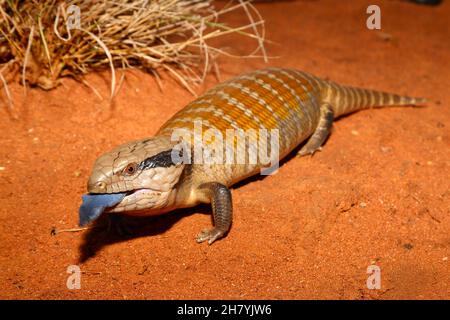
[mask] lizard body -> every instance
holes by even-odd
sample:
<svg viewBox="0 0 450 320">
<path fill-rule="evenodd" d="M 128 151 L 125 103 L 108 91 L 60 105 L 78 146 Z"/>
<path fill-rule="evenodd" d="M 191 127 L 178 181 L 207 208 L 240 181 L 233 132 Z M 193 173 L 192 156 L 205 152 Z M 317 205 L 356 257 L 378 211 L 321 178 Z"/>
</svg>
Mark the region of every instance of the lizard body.
<svg viewBox="0 0 450 320">
<path fill-rule="evenodd" d="M 229 187 L 237 182 L 257 173 L 266 165 L 257 157 L 256 161 L 247 161 L 259 150 L 251 147 L 247 141 L 243 150 L 237 147 L 237 136 L 231 139 L 233 148 L 244 153 L 245 162 L 227 163 L 199 163 L 173 160 L 174 151 L 186 154 L 186 150 L 176 149 L 180 141 L 173 138 L 173 133 L 178 130 L 191 133 L 196 130 L 195 123 L 201 121 L 202 131 L 199 140 L 191 136 L 188 152 L 190 157 L 195 159 L 192 148 L 195 143 L 210 147 L 220 143 L 213 138 L 205 139 L 208 130 L 225 137 L 229 129 L 249 131 L 256 140 L 265 141 L 261 146 L 274 150 L 272 145 L 262 137 L 261 130 L 278 132 L 277 146 L 278 158 L 283 158 L 303 142 L 307 141 L 298 152 L 300 156 L 312 154 L 319 149 L 329 134 L 333 120 L 340 116 L 369 107 L 400 105 L 412 105 L 424 103 L 423 99 L 409 97 L 340 85 L 297 70 L 276 68 L 268 68 L 241 75 L 216 86 L 183 108 L 164 124 L 154 137 L 124 144 L 98 158 L 88 183 L 88 191 L 91 195 L 100 194 L 124 194 L 119 203 L 110 206 L 106 211 L 139 215 L 160 214 L 178 208 L 195 206 L 200 203 L 211 203 L 214 220 L 214 228 L 202 231 L 197 238 L 198 243 L 207 240 L 210 244 L 227 233 L 232 223 L 232 202 Z M 224 146 L 219 152 L 227 150 Z"/>
</svg>

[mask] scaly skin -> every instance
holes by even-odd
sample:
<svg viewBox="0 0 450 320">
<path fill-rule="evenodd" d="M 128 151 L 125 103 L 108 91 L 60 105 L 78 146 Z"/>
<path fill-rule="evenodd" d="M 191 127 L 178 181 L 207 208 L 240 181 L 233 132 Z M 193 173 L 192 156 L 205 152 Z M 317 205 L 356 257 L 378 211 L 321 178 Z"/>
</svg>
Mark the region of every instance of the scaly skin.
<svg viewBox="0 0 450 320">
<path fill-rule="evenodd" d="M 296 70 L 288 69 L 269 68 L 242 75 L 218 85 L 186 106 L 165 123 L 154 137 L 125 144 L 101 156 L 96 162 L 88 184 L 88 193 L 112 193 L 130 191 L 128 195 L 117 205 L 108 212 L 122 212 L 134 215 L 144 215 L 159 214 L 178 208 L 195 206 L 200 203 L 212 203 L 215 228 L 201 232 L 197 238 L 198 243 L 207 240 L 210 244 L 225 235 L 229 230 L 232 219 L 231 193 L 227 188 L 241 180 L 256 173 L 266 165 L 259 160 L 255 163 L 229 164 L 214 164 L 210 165 L 199 163 L 174 162 L 167 156 L 181 140 L 171 139 L 174 131 L 182 129 L 194 132 L 194 120 L 202 120 L 203 138 L 207 129 L 218 130 L 225 138 L 227 129 L 256 130 L 256 138 L 260 137 L 258 129 L 279 130 L 279 159 L 283 158 L 297 146 L 309 138 L 308 142 L 299 150 L 299 155 L 311 154 L 320 149 L 330 130 L 334 118 L 365 108 L 379 106 L 424 104 L 424 100 L 369 90 L 342 86 Z M 248 157 L 257 151 L 248 147 L 245 152 Z M 183 153 L 193 155 L 193 149 L 189 149 Z M 214 146 L 212 139 L 204 145 Z"/>
</svg>

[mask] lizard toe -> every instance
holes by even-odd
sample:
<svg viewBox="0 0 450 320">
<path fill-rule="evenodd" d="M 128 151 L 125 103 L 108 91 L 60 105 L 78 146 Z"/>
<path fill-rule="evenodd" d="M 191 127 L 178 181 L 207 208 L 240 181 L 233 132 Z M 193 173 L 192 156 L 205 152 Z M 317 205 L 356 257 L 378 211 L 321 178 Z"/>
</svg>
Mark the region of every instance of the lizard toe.
<svg viewBox="0 0 450 320">
<path fill-rule="evenodd" d="M 203 242 L 207 240 L 210 245 L 215 241 L 220 238 L 224 235 L 224 232 L 216 228 L 214 228 L 210 230 L 206 229 L 200 232 L 197 236 L 196 241 L 199 243 Z"/>
</svg>

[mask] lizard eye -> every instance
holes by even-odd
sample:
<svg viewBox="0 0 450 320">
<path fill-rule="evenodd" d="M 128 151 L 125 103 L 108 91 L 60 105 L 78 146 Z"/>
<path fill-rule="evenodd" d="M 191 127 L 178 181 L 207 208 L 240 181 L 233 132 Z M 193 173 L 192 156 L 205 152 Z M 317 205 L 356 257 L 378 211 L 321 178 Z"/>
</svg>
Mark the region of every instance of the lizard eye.
<svg viewBox="0 0 450 320">
<path fill-rule="evenodd" d="M 137 164 L 135 163 L 129 163 L 123 170 L 123 174 L 130 175 L 134 174 L 135 173 L 137 168 Z"/>
</svg>

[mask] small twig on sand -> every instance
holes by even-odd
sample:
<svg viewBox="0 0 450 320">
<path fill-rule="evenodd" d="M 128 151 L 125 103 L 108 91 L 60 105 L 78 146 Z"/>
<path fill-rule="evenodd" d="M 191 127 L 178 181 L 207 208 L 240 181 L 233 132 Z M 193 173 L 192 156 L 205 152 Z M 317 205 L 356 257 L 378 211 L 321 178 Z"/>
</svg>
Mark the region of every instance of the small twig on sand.
<svg viewBox="0 0 450 320">
<path fill-rule="evenodd" d="M 91 229 L 99 228 L 99 226 L 95 226 L 91 227 L 74 228 L 64 229 L 56 229 L 56 227 L 53 227 L 51 230 L 51 235 L 54 236 L 55 236 L 60 233 L 71 232 L 79 232 Z"/>
</svg>

